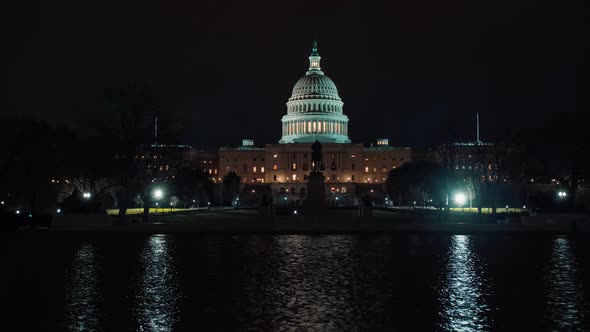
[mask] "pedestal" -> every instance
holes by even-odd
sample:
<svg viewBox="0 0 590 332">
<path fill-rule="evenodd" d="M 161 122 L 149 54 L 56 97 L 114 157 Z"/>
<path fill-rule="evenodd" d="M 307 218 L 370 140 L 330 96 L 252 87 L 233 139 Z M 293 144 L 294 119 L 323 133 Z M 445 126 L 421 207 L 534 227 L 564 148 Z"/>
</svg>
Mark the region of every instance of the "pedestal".
<svg viewBox="0 0 590 332">
<path fill-rule="evenodd" d="M 304 211 L 305 215 L 320 215 L 324 213 L 327 209 L 326 203 L 325 182 L 325 177 L 319 172 L 311 172 L 308 178 L 307 189 L 307 193 L 306 198 L 304 202 Z"/>
</svg>

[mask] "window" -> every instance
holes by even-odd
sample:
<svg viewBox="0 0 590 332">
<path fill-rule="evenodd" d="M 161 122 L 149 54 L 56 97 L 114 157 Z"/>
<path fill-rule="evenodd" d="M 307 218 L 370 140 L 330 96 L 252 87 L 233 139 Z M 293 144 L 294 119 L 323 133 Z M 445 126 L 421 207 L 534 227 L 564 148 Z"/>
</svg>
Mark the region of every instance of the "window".
<svg viewBox="0 0 590 332">
<path fill-rule="evenodd" d="M 243 172 L 246 173 L 247 173 L 247 170 L 248 168 L 246 164 L 244 164 L 243 167 Z"/>
<path fill-rule="evenodd" d="M 373 169 L 373 172 L 377 172 L 377 168 L 375 166 Z"/>
<path fill-rule="evenodd" d="M 274 181 L 277 181 L 277 175 L 274 175 L 273 178 Z"/>
<path fill-rule="evenodd" d="M 277 164 L 273 164 L 273 170 L 277 171 L 276 170 L 278 169 L 278 165 Z"/>
<path fill-rule="evenodd" d="M 332 175 L 331 178 L 332 180 L 336 180 L 336 175 Z"/>
<path fill-rule="evenodd" d="M 385 166 L 383 166 L 382 171 L 384 173 L 388 172 L 387 171 L 387 167 Z"/>
<path fill-rule="evenodd" d="M 351 177 L 352 182 L 353 181 L 355 181 L 355 177 L 353 174 Z"/>
<path fill-rule="evenodd" d="M 303 166 L 303 170 L 307 171 L 309 168 L 307 164 L 304 164 Z"/>
<path fill-rule="evenodd" d="M 209 169 L 208 172 L 208 174 L 212 174 L 212 169 Z"/>
<path fill-rule="evenodd" d="M 332 170 L 336 170 L 337 169 L 336 164 L 336 163 L 334 160 L 331 164 L 331 168 Z"/>
<path fill-rule="evenodd" d="M 297 165 L 298 164 L 294 163 L 292 165 L 292 170 L 297 170 Z"/>
<path fill-rule="evenodd" d="M 301 196 L 305 195 L 305 187 L 301 187 L 300 190 L 300 195 L 303 195 Z"/>
<path fill-rule="evenodd" d="M 263 165 L 260 169 L 260 172 L 263 173 L 265 172 L 265 168 Z"/>
<path fill-rule="evenodd" d="M 347 189 L 346 191 L 346 187 L 342 187 L 341 189 L 341 193 L 346 193 Z"/>
<path fill-rule="evenodd" d="M 369 171 L 369 167 L 365 167 L 365 173 L 368 173 Z"/>
<path fill-rule="evenodd" d="M 292 180 L 295 181 L 297 180 L 297 178 L 296 174 L 293 174 L 292 176 Z"/>
<path fill-rule="evenodd" d="M 257 167 L 255 166 L 253 166 L 252 171 L 254 173 L 258 172 L 257 171 Z"/>
<path fill-rule="evenodd" d="M 228 165 L 225 169 L 225 172 L 228 173 L 230 172 L 230 168 Z"/>
<path fill-rule="evenodd" d="M 355 165 L 353 162 L 351 165 L 351 169 L 355 170 L 353 169 L 355 169 Z"/>
</svg>

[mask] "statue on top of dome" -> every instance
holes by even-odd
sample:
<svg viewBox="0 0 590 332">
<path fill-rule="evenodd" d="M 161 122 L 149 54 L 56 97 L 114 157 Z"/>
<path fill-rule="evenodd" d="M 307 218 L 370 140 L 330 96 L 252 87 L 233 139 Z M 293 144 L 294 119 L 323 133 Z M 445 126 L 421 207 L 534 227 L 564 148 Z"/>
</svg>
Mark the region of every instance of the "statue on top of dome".
<svg viewBox="0 0 590 332">
<path fill-rule="evenodd" d="M 312 55 L 318 55 L 317 44 L 317 39 L 314 38 L 313 42 L 312 51 Z"/>
</svg>

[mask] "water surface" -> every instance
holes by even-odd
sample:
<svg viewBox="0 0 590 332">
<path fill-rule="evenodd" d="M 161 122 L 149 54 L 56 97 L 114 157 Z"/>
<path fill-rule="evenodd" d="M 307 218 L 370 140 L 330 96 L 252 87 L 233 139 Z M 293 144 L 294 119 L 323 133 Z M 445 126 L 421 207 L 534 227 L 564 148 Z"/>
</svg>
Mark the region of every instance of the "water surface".
<svg viewBox="0 0 590 332">
<path fill-rule="evenodd" d="M 9 324 L 18 326 L 19 330 L 116 331 L 274 330 L 371 330 L 375 329 L 444 331 L 551 330 L 583 331 L 589 329 L 590 301 L 590 246 L 585 238 L 532 235 L 450 235 L 434 234 L 412 235 L 240 235 L 28 233 L 2 233 L 3 240 L 0 248 L 4 254 L 4 300 Z"/>
</svg>

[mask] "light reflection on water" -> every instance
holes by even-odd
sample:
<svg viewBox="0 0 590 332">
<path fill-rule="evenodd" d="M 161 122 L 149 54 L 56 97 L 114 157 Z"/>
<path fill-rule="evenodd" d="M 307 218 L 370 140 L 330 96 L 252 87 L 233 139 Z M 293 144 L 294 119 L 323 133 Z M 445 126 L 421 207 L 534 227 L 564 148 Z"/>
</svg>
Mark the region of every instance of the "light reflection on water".
<svg viewBox="0 0 590 332">
<path fill-rule="evenodd" d="M 134 313 L 138 324 L 139 331 L 152 331 L 163 332 L 172 331 L 175 323 L 178 319 L 178 302 L 180 298 L 180 292 L 173 260 L 173 248 L 167 235 L 153 235 L 148 238 L 147 243 L 141 255 L 140 261 L 142 269 L 141 276 L 139 280 L 139 288 L 136 293 Z"/>
<path fill-rule="evenodd" d="M 74 256 L 67 286 L 65 322 L 67 329 L 71 331 L 94 331 L 100 329 L 99 323 L 98 306 L 101 299 L 100 293 L 98 290 L 98 266 L 97 266 L 95 249 L 92 245 L 85 243 L 77 251 Z"/>
<path fill-rule="evenodd" d="M 441 326 L 444 330 L 453 331 L 478 331 L 490 329 L 490 323 L 487 317 L 490 308 L 487 302 L 489 282 L 484 276 L 483 265 L 479 258 L 472 250 L 470 236 L 462 235 L 454 235 L 451 240 L 451 244 L 447 257 L 447 263 L 445 275 L 439 284 L 439 299 L 441 306 L 439 313 L 443 321 Z"/>
<path fill-rule="evenodd" d="M 315 237 L 304 235 L 275 236 L 271 245 L 273 252 L 265 263 L 265 271 L 252 271 L 245 281 L 246 302 L 243 308 L 249 311 L 247 315 L 257 319 L 245 323 L 244 329 L 269 330 L 285 329 L 290 330 L 342 330 L 350 329 L 355 318 L 355 309 L 352 290 L 354 281 L 354 274 L 350 247 L 356 238 L 347 236 L 325 236 Z"/>
<path fill-rule="evenodd" d="M 561 330 L 574 331 L 583 330 L 584 312 L 584 299 L 582 285 L 578 279 L 577 263 L 575 259 L 574 253 L 569 239 L 561 237 L 553 241 L 552 255 L 549 264 L 549 268 L 546 276 L 548 285 L 547 289 L 547 318 L 549 324 L 553 330 Z"/>
</svg>

